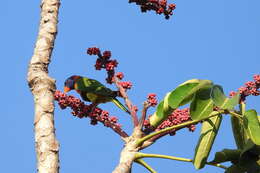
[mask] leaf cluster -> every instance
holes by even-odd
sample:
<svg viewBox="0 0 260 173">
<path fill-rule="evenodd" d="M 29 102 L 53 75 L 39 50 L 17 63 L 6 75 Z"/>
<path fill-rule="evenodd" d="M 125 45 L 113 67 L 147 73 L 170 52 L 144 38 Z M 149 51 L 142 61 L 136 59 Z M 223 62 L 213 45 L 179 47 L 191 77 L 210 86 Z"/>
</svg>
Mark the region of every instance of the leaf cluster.
<svg viewBox="0 0 260 173">
<path fill-rule="evenodd" d="M 212 164 L 214 165 L 225 162 L 230 162 L 233 164 L 225 170 L 228 173 L 255 173 L 260 172 L 260 161 L 259 157 L 260 153 L 260 127 L 259 118 L 255 110 L 246 110 L 245 103 L 241 101 L 239 92 L 230 98 L 225 95 L 223 89 L 220 85 L 215 85 L 212 81 L 206 80 L 193 79 L 187 81 L 180 85 L 172 91 L 166 94 L 164 98 L 159 104 L 155 113 L 150 118 L 150 124 L 155 128 L 161 124 L 165 120 L 166 120 L 171 112 L 184 105 L 189 104 L 191 118 L 193 121 L 197 121 L 201 120 L 202 125 L 201 130 L 200 137 L 197 143 L 194 153 L 193 163 L 196 169 L 201 169 L 207 164 Z M 209 162 L 208 158 L 221 124 L 223 115 L 231 115 L 231 122 L 234 138 L 237 145 L 237 149 L 225 149 L 216 153 L 213 161 Z M 239 105 L 239 110 L 234 109 Z"/>
</svg>

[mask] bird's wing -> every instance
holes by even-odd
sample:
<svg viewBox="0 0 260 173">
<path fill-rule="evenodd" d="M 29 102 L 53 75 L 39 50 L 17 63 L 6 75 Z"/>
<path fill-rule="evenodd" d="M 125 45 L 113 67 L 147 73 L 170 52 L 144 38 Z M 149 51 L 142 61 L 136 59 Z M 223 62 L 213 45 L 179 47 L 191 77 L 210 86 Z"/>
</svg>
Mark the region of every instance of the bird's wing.
<svg viewBox="0 0 260 173">
<path fill-rule="evenodd" d="M 92 93 L 103 96 L 114 97 L 114 92 L 110 89 L 104 86 L 103 84 L 96 80 L 83 77 L 76 82 L 77 86 L 76 90 L 77 89 L 83 92 Z"/>
<path fill-rule="evenodd" d="M 90 102 L 91 101 L 87 96 L 87 92 L 80 92 L 80 96 L 81 96 L 83 100 Z"/>
</svg>

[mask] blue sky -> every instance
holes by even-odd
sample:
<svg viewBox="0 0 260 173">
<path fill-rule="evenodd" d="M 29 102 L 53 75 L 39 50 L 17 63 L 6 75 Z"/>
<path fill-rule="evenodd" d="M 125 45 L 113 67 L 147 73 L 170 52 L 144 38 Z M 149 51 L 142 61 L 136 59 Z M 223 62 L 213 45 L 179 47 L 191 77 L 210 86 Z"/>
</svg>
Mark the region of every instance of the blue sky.
<svg viewBox="0 0 260 173">
<path fill-rule="evenodd" d="M 164 97 L 165 93 L 172 90 L 179 84 L 189 79 L 195 78 L 211 80 L 215 83 L 222 85 L 227 93 L 240 87 L 243 83 L 252 79 L 253 74 L 260 73 L 260 23 L 259 0 L 244 1 L 240 0 L 196 1 L 183 0 L 169 1 L 178 4 L 173 17 L 168 21 L 152 12 L 146 13 L 141 13 L 139 7 L 134 4 L 128 4 L 127 0 L 117 1 L 98 0 L 94 1 L 77 0 L 79 1 L 62 1 L 59 18 L 59 32 L 56 40 L 51 63 L 49 68 L 51 76 L 57 80 L 57 88 L 62 89 L 63 82 L 69 75 L 78 74 L 97 79 L 104 82 L 105 72 L 95 71 L 93 67 L 95 58 L 86 54 L 86 48 L 93 46 L 99 47 L 103 50 L 111 50 L 113 57 L 119 61 L 118 71 L 124 72 L 126 80 L 132 81 L 133 87 L 129 92 L 130 99 L 141 109 L 141 104 L 145 99 L 147 94 L 152 92 L 157 94 L 160 100 Z M 36 164 L 34 145 L 33 120 L 34 118 L 33 99 L 26 82 L 27 65 L 32 55 L 38 29 L 40 1 L 26 0 L 28 1 L 4 1 L 0 3 L 0 19 L 2 24 L 0 28 L 1 42 L 0 41 L 2 65 L 1 71 L 2 77 L 1 88 L 2 92 L 0 129 L 2 139 L 0 145 L 0 172 L 35 172 Z M 119 137 L 110 130 L 101 125 L 91 126 L 88 119 L 77 119 L 72 116 L 69 110 L 62 111 L 57 107 L 55 111 L 55 121 L 57 137 L 60 143 L 60 173 L 66 173 L 75 172 L 79 173 L 92 172 L 111 172 L 118 162 L 120 152 L 123 144 Z M 199 126 L 194 134 L 185 129 L 179 132 L 173 137 L 166 137 L 143 152 L 165 154 L 182 157 L 192 158 L 199 132 Z M 194 173 L 223 172 L 220 169 L 208 166 L 197 172 L 190 163 L 182 163 L 168 160 L 146 159 L 154 169 L 160 173 L 177 172 Z M 229 122 L 230 117 L 226 116 L 222 125 L 210 158 L 212 158 L 214 152 L 222 149 L 235 147 Z M 115 110 L 111 103 L 99 106 L 118 116 L 126 131 L 131 132 L 130 119 L 119 110 Z M 248 102 L 248 108 L 254 108 L 260 113 L 260 103 L 258 97 L 249 97 Z M 132 173 L 139 173 L 147 171 L 138 165 L 134 164 Z M 150 113 L 154 112 L 151 108 Z"/>
</svg>

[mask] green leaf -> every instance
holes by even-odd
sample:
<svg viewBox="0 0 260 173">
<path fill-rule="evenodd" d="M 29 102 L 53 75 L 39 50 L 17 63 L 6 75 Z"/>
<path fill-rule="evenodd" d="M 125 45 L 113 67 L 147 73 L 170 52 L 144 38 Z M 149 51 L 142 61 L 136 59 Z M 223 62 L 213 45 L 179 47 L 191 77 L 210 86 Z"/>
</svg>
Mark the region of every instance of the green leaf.
<svg viewBox="0 0 260 173">
<path fill-rule="evenodd" d="M 247 166 L 247 173 L 260 173 L 260 167 L 257 162 L 249 162 Z"/>
<path fill-rule="evenodd" d="M 171 108 L 175 109 L 179 107 L 180 106 L 184 105 L 191 101 L 195 93 L 200 89 L 206 87 L 204 86 L 212 85 L 212 82 L 208 80 L 204 80 L 192 79 L 193 80 L 189 80 L 180 85 L 174 90 L 170 93 L 168 100 L 168 102 Z"/>
<path fill-rule="evenodd" d="M 208 88 L 199 89 L 201 90 L 197 91 L 193 100 L 191 103 L 190 108 L 190 112 L 192 120 L 196 120 L 204 118 L 210 115 L 213 111 L 213 102 L 210 96 L 211 88 L 212 87 L 206 87 Z"/>
<path fill-rule="evenodd" d="M 242 151 L 240 150 L 238 151 L 241 151 L 240 155 L 236 158 L 239 158 L 239 160 L 234 160 L 231 162 L 235 165 L 233 165 L 226 170 L 227 173 L 260 173 L 259 158 L 260 150 L 260 146 L 257 145 L 253 143 L 253 141 L 249 139 L 246 143 Z"/>
<path fill-rule="evenodd" d="M 246 173 L 260 173 L 260 167 L 256 161 L 256 159 L 254 159 L 248 158 L 250 159 L 240 161 L 239 166 L 245 170 L 246 170 Z"/>
<path fill-rule="evenodd" d="M 204 167 L 206 163 L 213 144 L 216 136 L 218 132 L 222 119 L 222 117 L 221 115 L 210 118 L 202 123 L 201 135 L 196 147 L 194 156 L 193 163 L 196 169 L 200 169 Z"/>
<path fill-rule="evenodd" d="M 237 147 L 242 150 L 246 144 L 249 138 L 246 132 L 243 124 L 243 120 L 240 118 L 233 116 L 231 116 L 231 122 L 233 134 Z M 239 115 L 240 113 L 243 117 L 244 116 L 246 107 L 245 103 L 240 103 L 239 106 Z"/>
<path fill-rule="evenodd" d="M 161 101 L 157 107 L 156 111 L 150 118 L 150 122 L 151 126 L 156 127 L 160 124 L 166 119 L 167 119 L 170 114 L 171 114 L 173 110 L 170 106 L 169 108 L 168 102 L 168 98 L 170 93 L 167 93 L 163 101 Z"/>
<path fill-rule="evenodd" d="M 225 149 L 219 152 L 216 152 L 215 155 L 214 159 L 209 163 L 215 163 L 213 164 L 220 163 L 221 163 L 229 161 L 236 161 L 238 162 L 241 152 L 241 150 L 233 149 Z"/>
<path fill-rule="evenodd" d="M 246 130 L 246 132 L 249 137 L 255 144 L 260 145 L 260 124 L 258 120 L 257 113 L 255 110 L 250 110 L 246 111 L 244 116 L 243 117 L 243 123 Z"/>
<path fill-rule="evenodd" d="M 249 160 L 248 161 L 246 164 L 240 164 L 242 163 L 236 164 L 234 164 L 230 166 L 230 167 L 226 169 L 225 173 L 260 173 L 260 168 L 258 164 L 257 163 L 257 162 Z"/>
<path fill-rule="evenodd" d="M 194 95 L 198 90 L 208 86 L 212 86 L 212 82 L 208 80 L 202 80 L 194 79 L 192 80 L 186 81 L 186 82 L 180 85 L 174 90 L 171 92 L 167 93 L 167 94 L 164 99 L 160 102 L 155 113 L 151 116 L 150 120 L 150 124 L 154 127 L 156 127 L 166 119 L 167 119 L 170 114 L 177 108 L 182 105 L 187 103 L 192 100 L 192 99 Z"/>
<path fill-rule="evenodd" d="M 250 159 L 250 162 L 257 161 L 259 159 L 260 151 L 260 146 L 257 145 L 253 143 L 253 141 L 249 139 L 246 144 L 241 153 L 240 158 L 240 162 L 245 162 L 245 163 L 249 162 Z"/>
<path fill-rule="evenodd" d="M 225 173 L 246 173 L 246 169 L 243 169 L 245 168 L 238 166 L 240 165 L 233 164 L 235 165 L 231 165 L 230 167 L 226 169 Z"/>
<path fill-rule="evenodd" d="M 243 149 L 248 139 L 248 137 L 246 133 L 243 125 L 243 121 L 241 119 L 237 118 L 238 117 L 231 116 L 231 122 L 233 134 L 236 144 L 238 148 L 239 149 Z"/>
<path fill-rule="evenodd" d="M 219 85 L 214 85 L 212 89 L 211 94 L 212 100 L 213 100 L 215 105 L 223 109 L 227 109 L 231 110 L 235 108 L 234 107 L 238 104 L 239 104 L 240 94 L 238 93 L 234 96 L 231 98 L 226 97 L 223 91 L 223 88 Z"/>
</svg>

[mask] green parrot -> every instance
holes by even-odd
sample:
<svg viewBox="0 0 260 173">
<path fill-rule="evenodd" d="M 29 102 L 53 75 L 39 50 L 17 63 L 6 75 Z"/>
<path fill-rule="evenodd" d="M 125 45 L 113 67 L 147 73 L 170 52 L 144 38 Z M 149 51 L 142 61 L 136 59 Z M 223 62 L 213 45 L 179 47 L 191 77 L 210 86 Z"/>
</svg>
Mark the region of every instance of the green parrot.
<svg viewBox="0 0 260 173">
<path fill-rule="evenodd" d="M 104 86 L 103 84 L 96 80 L 85 77 L 74 75 L 66 79 L 64 86 L 64 92 L 66 93 L 74 89 L 78 93 L 79 93 L 83 100 L 90 102 L 91 102 L 96 106 L 101 103 L 112 102 L 121 109 L 129 114 L 130 114 L 129 110 L 117 99 L 116 100 L 117 93 L 116 91 L 112 91 L 112 90 Z"/>
</svg>

